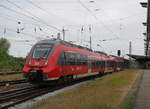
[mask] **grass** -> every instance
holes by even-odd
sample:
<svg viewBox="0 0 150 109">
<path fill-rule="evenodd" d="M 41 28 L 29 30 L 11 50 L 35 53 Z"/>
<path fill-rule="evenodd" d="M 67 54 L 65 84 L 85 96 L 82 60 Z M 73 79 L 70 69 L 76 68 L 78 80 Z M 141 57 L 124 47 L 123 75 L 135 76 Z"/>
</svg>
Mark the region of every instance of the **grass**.
<svg viewBox="0 0 150 109">
<path fill-rule="evenodd" d="M 111 74 L 112 75 L 107 75 L 97 80 L 85 83 L 86 84 L 82 84 L 79 88 L 72 89 L 56 95 L 57 96 L 53 96 L 43 101 L 32 106 L 30 109 L 50 109 L 48 108 L 57 109 L 117 109 L 121 108 L 119 106 L 127 94 L 133 83 L 137 77 L 138 73 L 140 70 L 134 69 L 129 69 L 131 70 L 127 70 Z M 130 98 L 131 102 L 132 102 L 132 97 Z"/>
<path fill-rule="evenodd" d="M 12 74 L 14 75 L 10 75 L 0 76 L 0 81 L 10 80 L 14 80 L 23 79 L 23 74 Z"/>
<path fill-rule="evenodd" d="M 123 102 L 121 106 L 122 108 L 123 109 L 134 109 L 135 103 L 135 102 L 137 95 L 139 87 L 139 85 L 143 77 L 143 74 L 145 73 L 140 73 L 137 78 L 138 78 L 136 82 L 135 80 L 134 86 L 133 86 L 128 94 L 128 95 L 124 101 L 124 104 Z M 133 87 L 134 87 L 134 88 L 133 89 Z"/>
<path fill-rule="evenodd" d="M 129 96 L 126 103 L 123 105 L 123 109 L 133 109 L 134 107 L 134 103 L 136 98 L 136 94 L 133 94 Z"/>
</svg>

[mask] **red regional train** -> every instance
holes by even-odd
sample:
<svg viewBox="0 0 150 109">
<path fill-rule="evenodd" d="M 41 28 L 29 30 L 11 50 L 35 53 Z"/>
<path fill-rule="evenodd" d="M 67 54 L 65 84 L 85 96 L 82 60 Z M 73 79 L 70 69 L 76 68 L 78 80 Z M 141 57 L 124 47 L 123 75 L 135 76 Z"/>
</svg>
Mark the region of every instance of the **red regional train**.
<svg viewBox="0 0 150 109">
<path fill-rule="evenodd" d="M 94 74 L 98 72 L 101 76 L 102 75 L 109 72 L 119 71 L 123 69 L 124 67 L 124 59 L 113 56 L 109 56 L 106 54 L 102 52 L 97 52 L 87 48 L 64 41 L 58 39 L 55 39 L 51 40 L 44 40 L 40 41 L 33 46 L 28 56 L 27 57 L 23 70 L 25 76 L 30 82 L 35 83 L 43 82 L 49 80 L 53 81 L 54 80 L 62 80 L 62 81 L 66 80 L 68 81 L 73 79 L 81 75 L 92 74 Z"/>
</svg>

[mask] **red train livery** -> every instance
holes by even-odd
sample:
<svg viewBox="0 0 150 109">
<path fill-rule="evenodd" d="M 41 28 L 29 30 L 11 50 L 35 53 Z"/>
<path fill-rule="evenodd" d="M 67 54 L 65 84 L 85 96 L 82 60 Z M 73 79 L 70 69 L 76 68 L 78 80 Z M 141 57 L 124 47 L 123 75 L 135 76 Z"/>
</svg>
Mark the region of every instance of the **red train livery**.
<svg viewBox="0 0 150 109">
<path fill-rule="evenodd" d="M 23 69 L 25 76 L 31 82 L 37 82 L 35 83 L 42 82 L 48 80 L 65 79 L 63 78 L 69 79 L 73 79 L 75 75 L 76 76 L 84 74 L 88 74 L 97 72 L 102 75 L 103 74 L 108 72 L 112 72 L 122 70 L 124 66 L 124 59 L 112 56 L 108 56 L 107 54 L 100 52 L 95 52 L 87 48 L 77 45 L 69 43 L 68 42 L 56 39 L 52 39 L 54 40 L 43 40 L 35 44 L 32 48 L 28 56 L 27 57 L 26 62 Z"/>
</svg>

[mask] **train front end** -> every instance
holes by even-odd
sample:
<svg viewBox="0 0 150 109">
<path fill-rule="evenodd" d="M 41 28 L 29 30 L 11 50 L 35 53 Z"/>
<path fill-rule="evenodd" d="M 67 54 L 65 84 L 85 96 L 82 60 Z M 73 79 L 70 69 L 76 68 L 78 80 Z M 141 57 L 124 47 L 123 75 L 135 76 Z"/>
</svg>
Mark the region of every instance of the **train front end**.
<svg viewBox="0 0 150 109">
<path fill-rule="evenodd" d="M 53 47 L 54 49 L 54 44 L 48 43 L 38 43 L 34 45 L 29 54 L 26 60 L 26 62 L 24 66 L 23 71 L 25 76 L 30 82 L 35 83 L 33 82 L 37 83 L 42 82 L 47 79 L 48 79 L 48 72 L 49 72 L 47 67 L 49 66 L 49 58 L 52 53 Z"/>
</svg>

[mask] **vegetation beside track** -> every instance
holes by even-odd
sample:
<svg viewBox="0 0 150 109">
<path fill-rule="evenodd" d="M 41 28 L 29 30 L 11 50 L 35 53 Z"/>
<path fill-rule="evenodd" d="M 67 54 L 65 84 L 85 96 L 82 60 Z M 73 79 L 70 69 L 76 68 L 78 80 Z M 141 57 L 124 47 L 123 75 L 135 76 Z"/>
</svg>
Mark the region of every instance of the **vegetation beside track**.
<svg viewBox="0 0 150 109">
<path fill-rule="evenodd" d="M 96 81 L 91 81 L 81 85 L 79 88 L 69 90 L 55 96 L 51 97 L 48 99 L 42 101 L 42 102 L 35 105 L 30 108 L 31 109 L 49 109 L 50 107 L 53 109 L 96 109 L 120 109 L 120 105 L 127 94 L 129 90 L 138 76 L 140 70 L 134 69 L 131 69 L 123 71 L 120 72 L 116 72 L 112 74 L 108 75 L 105 76 L 95 80 Z"/>
<path fill-rule="evenodd" d="M 25 62 L 25 59 L 23 58 L 17 58 L 9 55 L 9 52 L 10 44 L 8 40 L 3 38 L 0 38 L 0 72 L 16 71 L 18 71 L 22 70 L 22 68 Z"/>
<path fill-rule="evenodd" d="M 141 83 L 143 76 L 144 73 L 143 72 L 139 73 L 139 74 L 134 84 L 130 90 L 129 94 L 128 92 L 128 97 L 127 95 L 124 101 L 121 106 L 122 108 L 123 109 L 134 109 L 135 105 L 135 103 L 137 96 L 139 88 L 139 86 Z"/>
<path fill-rule="evenodd" d="M 0 76 L 0 81 L 15 80 L 17 80 L 25 78 L 23 76 L 23 74 L 13 74 L 15 75 L 10 75 Z"/>
</svg>

